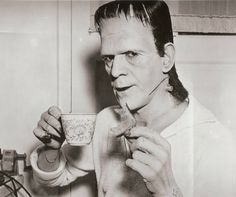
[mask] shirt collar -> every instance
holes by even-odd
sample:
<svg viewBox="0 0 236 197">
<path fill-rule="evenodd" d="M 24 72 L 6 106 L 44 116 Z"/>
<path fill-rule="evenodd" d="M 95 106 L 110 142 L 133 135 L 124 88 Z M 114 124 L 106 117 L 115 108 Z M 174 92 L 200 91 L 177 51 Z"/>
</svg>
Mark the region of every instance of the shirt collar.
<svg viewBox="0 0 236 197">
<path fill-rule="evenodd" d="M 191 95 L 189 95 L 188 101 L 188 105 L 184 112 L 182 114 L 177 120 L 162 131 L 161 134 L 164 138 L 169 138 L 175 135 L 180 131 L 186 128 L 192 127 L 195 125 L 200 124 L 206 122 L 215 122 L 216 120 L 213 114 L 204 107 Z"/>
</svg>

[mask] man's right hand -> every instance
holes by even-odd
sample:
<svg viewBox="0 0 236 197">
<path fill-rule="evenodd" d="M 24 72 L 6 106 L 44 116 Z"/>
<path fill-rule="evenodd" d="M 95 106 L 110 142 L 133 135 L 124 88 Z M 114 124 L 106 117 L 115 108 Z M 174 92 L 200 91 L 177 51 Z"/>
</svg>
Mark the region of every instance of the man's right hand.
<svg viewBox="0 0 236 197">
<path fill-rule="evenodd" d="M 60 149 L 65 139 L 65 136 L 62 128 L 61 121 L 61 111 L 58 107 L 54 106 L 52 106 L 45 112 L 41 115 L 41 118 L 38 124 L 37 128 L 34 129 L 34 135 L 48 147 L 54 149 Z"/>
</svg>

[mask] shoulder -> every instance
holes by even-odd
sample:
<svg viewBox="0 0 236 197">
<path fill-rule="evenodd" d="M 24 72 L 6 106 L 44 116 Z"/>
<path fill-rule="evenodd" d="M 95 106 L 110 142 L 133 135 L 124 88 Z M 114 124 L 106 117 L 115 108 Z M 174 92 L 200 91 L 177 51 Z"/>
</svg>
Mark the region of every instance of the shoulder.
<svg viewBox="0 0 236 197">
<path fill-rule="evenodd" d="M 224 148 L 226 148 L 230 146 L 236 146 L 236 135 L 234 136 L 233 132 L 225 127 L 215 116 L 212 112 L 202 105 L 195 100 L 194 103 L 193 124 L 194 132 L 194 136 L 196 140 L 198 139 L 200 140 L 199 144 L 204 144 L 209 147 L 210 146 L 212 146 L 216 148 L 221 148 L 220 144 Z M 225 144 L 229 144 L 226 147 Z"/>
<path fill-rule="evenodd" d="M 233 131 L 230 130 L 217 120 L 217 119 L 209 110 L 204 107 L 200 105 L 196 105 L 194 115 L 194 120 L 195 124 L 193 126 L 194 134 L 193 139 L 194 151 L 194 155 L 195 185 L 195 191 L 198 196 L 235 196 L 236 194 L 235 184 L 236 180 L 236 156 L 235 152 L 236 148 L 236 136 Z M 201 189 L 208 185 L 207 190 Z"/>
<path fill-rule="evenodd" d="M 225 165 L 227 162 L 230 166 L 230 163 L 234 163 L 236 168 L 236 158 L 235 154 L 236 146 L 236 136 L 233 131 L 228 129 L 221 123 L 217 119 L 213 113 L 194 99 L 192 97 L 192 114 L 190 118 L 192 121 L 192 126 L 190 127 L 193 132 L 194 147 L 196 155 L 195 155 L 199 160 L 201 157 L 201 161 L 206 164 L 213 164 L 217 163 L 220 164 L 220 161 L 224 161 Z"/>
<path fill-rule="evenodd" d="M 217 154 L 219 157 L 220 153 L 222 157 L 227 157 L 227 155 L 233 155 L 236 149 L 236 135 L 234 135 L 233 131 L 229 130 L 218 121 L 213 122 L 207 122 L 203 124 L 197 125 L 195 127 L 195 136 L 194 134 L 196 145 L 201 146 L 201 149 L 207 153 L 208 153 L 212 155 Z M 227 153 L 227 154 L 224 153 L 228 152 Z"/>
<path fill-rule="evenodd" d="M 232 133 L 224 126 L 223 126 L 213 113 L 194 98 L 192 97 L 190 101 L 190 103 L 192 99 L 191 108 L 191 114 L 192 124 L 194 131 L 194 137 L 200 138 L 200 139 L 204 141 L 210 141 L 208 140 L 216 141 L 218 144 L 220 140 L 224 143 L 226 139 L 232 139 Z"/>
<path fill-rule="evenodd" d="M 217 118 L 208 110 L 201 106 L 195 110 L 199 110 L 195 119 L 197 119 L 196 123 L 193 128 L 194 128 L 194 140 L 195 158 L 197 161 L 198 165 L 195 166 L 196 172 L 198 179 L 197 183 L 203 186 L 202 182 L 209 184 L 215 183 L 215 186 L 221 184 L 222 184 L 222 180 L 225 183 L 224 186 L 228 185 L 230 187 L 231 183 L 236 181 L 236 156 L 235 152 L 236 148 L 236 136 L 233 131 L 230 130 L 217 120 Z"/>
<path fill-rule="evenodd" d="M 217 153 L 219 155 L 220 152 L 228 151 L 232 152 L 236 147 L 236 136 L 232 131 L 228 129 L 219 121 L 218 120 L 212 112 L 202 105 L 195 100 L 194 103 L 194 109 L 193 118 L 194 122 L 193 126 L 194 132 L 194 139 L 196 143 L 195 145 L 200 146 L 201 146 L 201 149 L 205 149 L 205 152 L 213 151 Z"/>
</svg>

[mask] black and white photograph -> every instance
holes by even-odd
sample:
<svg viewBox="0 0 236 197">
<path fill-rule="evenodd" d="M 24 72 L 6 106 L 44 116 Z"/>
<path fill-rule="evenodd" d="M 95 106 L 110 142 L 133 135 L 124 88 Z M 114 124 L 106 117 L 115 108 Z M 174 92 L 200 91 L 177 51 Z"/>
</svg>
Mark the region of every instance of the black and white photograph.
<svg viewBox="0 0 236 197">
<path fill-rule="evenodd" d="M 236 0 L 0 0 L 0 136 L 0 197 L 236 197 L 236 32 Z"/>
</svg>

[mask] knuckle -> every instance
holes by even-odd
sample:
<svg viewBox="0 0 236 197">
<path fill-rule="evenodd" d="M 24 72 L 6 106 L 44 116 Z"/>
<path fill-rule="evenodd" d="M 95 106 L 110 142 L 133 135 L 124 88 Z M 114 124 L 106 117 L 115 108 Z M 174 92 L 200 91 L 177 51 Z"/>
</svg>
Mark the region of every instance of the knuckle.
<svg viewBox="0 0 236 197">
<path fill-rule="evenodd" d="M 157 165 L 156 167 L 155 165 L 154 172 L 155 173 L 153 173 L 151 178 L 154 180 L 156 177 L 159 177 L 161 172 L 162 168 L 163 165 Z"/>
<path fill-rule="evenodd" d="M 45 117 L 49 114 L 47 112 L 43 112 L 41 115 L 41 119 L 45 119 Z"/>
<path fill-rule="evenodd" d="M 52 116 L 50 115 L 48 115 L 46 121 L 49 123 L 53 122 L 52 121 Z"/>
<path fill-rule="evenodd" d="M 134 159 L 135 158 L 138 158 L 139 156 L 139 152 L 138 151 L 134 151 L 132 155 Z"/>
<path fill-rule="evenodd" d="M 55 111 L 57 108 L 57 107 L 53 105 L 54 106 L 49 107 L 48 111 L 51 112 Z"/>
<path fill-rule="evenodd" d="M 33 132 L 36 137 L 38 134 L 39 127 L 38 129 L 38 127 L 34 129 Z"/>
<path fill-rule="evenodd" d="M 145 139 L 143 137 L 139 137 L 137 140 L 137 146 L 139 147 L 143 146 Z"/>
<path fill-rule="evenodd" d="M 39 121 L 38 126 L 43 129 L 46 130 L 47 130 L 47 124 L 44 120 L 40 120 L 42 121 Z"/>
<path fill-rule="evenodd" d="M 43 112 L 40 117 L 42 119 L 44 116 L 45 112 Z"/>
<path fill-rule="evenodd" d="M 37 125 L 37 127 L 42 127 L 41 122 L 41 120 L 40 120 Z"/>
<path fill-rule="evenodd" d="M 55 126 L 59 132 L 60 131 L 62 130 L 62 126 L 61 126 L 60 122 L 57 121 L 55 124 Z"/>
<path fill-rule="evenodd" d="M 49 125 L 54 125 L 54 118 L 50 115 L 48 114 L 46 118 L 45 119 L 46 123 L 51 124 Z"/>
<path fill-rule="evenodd" d="M 37 123 L 42 127 L 44 124 L 46 122 L 42 119 Z"/>
<path fill-rule="evenodd" d="M 165 165 L 161 159 L 156 159 L 155 162 L 154 170 L 156 174 L 154 175 L 157 176 L 158 176 L 159 172 L 163 169 Z"/>
<path fill-rule="evenodd" d="M 49 132 L 50 130 L 51 132 L 51 126 L 48 124 L 45 125 L 45 130 Z"/>
<path fill-rule="evenodd" d="M 34 129 L 33 132 L 35 136 L 40 138 L 44 136 L 45 135 L 45 131 L 44 131 L 41 129 L 37 127 L 37 128 Z"/>
<path fill-rule="evenodd" d="M 153 180 L 155 180 L 157 176 L 158 178 L 160 175 L 160 173 L 161 167 L 156 171 L 155 172 L 152 177 Z"/>
<path fill-rule="evenodd" d="M 38 123 L 38 128 L 44 128 L 44 121 L 42 120 L 41 119 Z"/>
<path fill-rule="evenodd" d="M 151 182 L 155 180 L 157 176 L 157 173 L 148 173 L 145 178 L 149 181 Z"/>
<path fill-rule="evenodd" d="M 59 108 L 56 106 L 52 106 L 48 109 L 48 113 L 52 115 L 53 116 L 58 119 L 61 115 L 61 111 L 60 108 Z"/>
<path fill-rule="evenodd" d="M 48 114 L 52 115 L 56 112 L 53 112 L 56 110 L 52 107 L 51 106 L 48 110 Z"/>
</svg>

